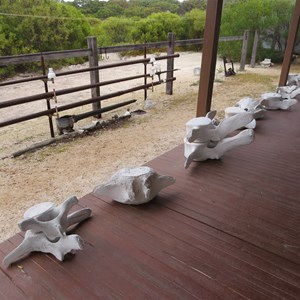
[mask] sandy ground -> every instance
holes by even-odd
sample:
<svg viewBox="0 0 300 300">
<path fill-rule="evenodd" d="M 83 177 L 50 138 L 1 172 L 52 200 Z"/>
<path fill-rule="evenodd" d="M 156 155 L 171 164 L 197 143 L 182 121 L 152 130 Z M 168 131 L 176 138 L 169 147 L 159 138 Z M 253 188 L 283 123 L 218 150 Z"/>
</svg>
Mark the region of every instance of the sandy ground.
<svg viewBox="0 0 300 300">
<path fill-rule="evenodd" d="M 154 87 L 154 91 L 148 90 L 148 97 L 155 105 L 150 109 L 144 108 L 143 92 L 136 92 L 103 103 L 103 107 L 115 101 L 137 99 L 137 102 L 129 107 L 131 111 L 139 109 L 146 110 L 146 114 L 133 116 L 118 126 L 95 131 L 87 135 L 49 146 L 34 152 L 28 153 L 17 158 L 6 157 L 16 151 L 50 138 L 47 118 L 43 117 L 16 125 L 0 128 L 0 230 L 0 242 L 19 231 L 17 225 L 24 213 L 31 205 L 46 201 L 51 201 L 58 204 L 73 195 L 80 197 L 92 191 L 94 187 L 108 180 L 110 176 L 123 167 L 139 166 L 182 143 L 185 132 L 185 123 L 195 115 L 199 76 L 194 76 L 194 68 L 199 67 L 201 63 L 201 53 L 182 53 L 175 61 L 175 68 L 179 69 L 175 74 L 177 79 L 174 83 L 174 95 L 165 95 L 165 84 Z M 224 108 L 233 104 L 245 96 L 259 97 L 261 93 L 274 90 L 280 74 L 280 66 L 268 69 L 259 67 L 253 68 L 246 67 L 246 71 L 240 72 L 235 76 L 224 78 L 221 61 L 218 60 L 212 108 L 218 110 L 218 117 L 222 118 Z M 31 83 L 0 87 L 1 101 L 34 94 L 43 93 L 43 82 L 29 82 Z M 16 116 L 22 116 L 41 109 L 47 109 L 44 101 L 30 103 L 19 107 L 0 110 L 0 120 L 4 121 Z M 100 71 L 100 79 L 105 80 L 143 74 L 143 65 L 137 65 Z M 88 73 L 57 78 L 54 85 L 49 84 L 49 90 L 78 86 L 89 83 Z M 101 95 L 124 89 L 144 83 L 140 81 L 116 84 L 101 88 Z M 72 102 L 76 96 L 76 101 L 91 98 L 88 90 L 79 93 L 58 97 L 58 105 Z M 74 124 L 77 130 L 93 122 L 94 118 L 89 118 Z M 111 55 L 108 61 L 101 61 L 100 65 L 121 61 L 117 55 Z M 86 107 L 68 112 L 68 114 L 81 113 L 91 107 Z M 127 106 L 112 113 L 120 115 L 126 112 Z M 111 119 L 112 114 L 104 114 L 103 119 Z M 249 81 L 245 84 L 244 76 L 249 76 Z M 265 76 L 255 79 L 256 73 Z M 71 70 L 83 66 L 69 66 Z M 165 60 L 160 65 L 165 70 Z"/>
</svg>

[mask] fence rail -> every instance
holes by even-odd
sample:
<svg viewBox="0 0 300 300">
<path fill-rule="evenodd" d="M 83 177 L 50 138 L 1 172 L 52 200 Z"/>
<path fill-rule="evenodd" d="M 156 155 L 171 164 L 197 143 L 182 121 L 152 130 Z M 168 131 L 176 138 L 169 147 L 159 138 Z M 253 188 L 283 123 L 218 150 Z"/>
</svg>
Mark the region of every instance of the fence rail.
<svg viewBox="0 0 300 300">
<path fill-rule="evenodd" d="M 6 56 L 0 57 L 0 67 L 4 67 L 10 65 L 41 62 L 43 75 L 10 81 L 0 82 L 0 87 L 32 81 L 39 80 L 44 81 L 45 93 L 38 94 L 5 101 L 0 101 L 0 109 L 31 102 L 38 100 L 45 99 L 47 103 L 47 110 L 42 111 L 23 116 L 17 116 L 13 119 L 0 122 L 0 127 L 7 126 L 43 116 L 48 116 L 50 132 L 51 137 L 55 137 L 52 119 L 53 115 L 58 112 L 89 104 L 93 105 L 92 111 L 86 113 L 81 117 L 94 115 L 101 118 L 101 112 L 109 110 L 101 108 L 101 101 L 119 96 L 133 91 L 144 90 L 144 98 L 147 99 L 147 90 L 151 87 L 163 83 L 159 76 L 166 72 L 166 94 L 173 94 L 173 81 L 177 80 L 174 76 L 174 59 L 180 56 L 174 53 L 175 47 L 182 47 L 203 44 L 203 39 L 178 40 L 176 41 L 173 33 L 169 33 L 167 41 L 147 43 L 148 44 L 137 44 L 103 47 L 97 47 L 97 42 L 95 37 L 88 37 L 88 49 L 79 49 L 71 50 L 46 52 L 13 56 Z M 75 57 L 88 57 L 89 61 L 89 67 L 70 71 L 56 73 L 56 77 L 86 72 L 90 72 L 90 84 L 56 91 L 48 91 L 48 86 L 45 65 L 45 61 L 62 59 Z M 134 64 L 144 64 L 144 74 L 130 77 L 107 81 L 100 81 L 99 76 L 99 70 L 125 66 Z M 151 83 L 147 83 L 147 78 L 153 77 L 147 71 L 146 65 L 150 63 L 150 59 L 146 57 L 148 50 L 166 48 L 167 55 L 156 57 L 155 60 L 167 60 L 167 70 L 158 72 L 159 80 Z M 129 52 L 127 51 L 143 51 L 144 55 L 144 59 L 140 59 L 123 62 L 98 66 L 99 56 L 111 53 Z M 57 96 L 77 92 L 86 89 L 91 89 L 91 98 L 86 100 L 79 101 L 54 108 L 50 106 L 50 99 Z M 139 78 L 144 78 L 144 83 L 136 87 L 110 93 L 106 95 L 100 95 L 100 87 L 118 82 L 134 80 Z M 221 37 L 219 41 L 230 41 L 245 40 L 245 36 L 234 36 L 230 37 Z M 110 105 L 111 109 L 115 109 L 119 105 Z M 240 61 L 247 59 L 244 56 Z"/>
<path fill-rule="evenodd" d="M 11 56 L 4 56 L 0 57 L 0 66 L 5 66 L 15 64 L 29 63 L 36 62 L 40 62 L 42 57 L 46 60 L 56 60 L 60 59 L 82 57 L 87 56 L 91 53 L 90 49 L 75 49 L 73 50 L 53 51 L 47 52 L 43 52 L 32 54 L 27 54 Z M 153 42 L 145 44 L 133 44 L 117 46 L 99 47 L 97 48 L 98 54 L 102 54 L 117 53 L 131 51 L 143 51 L 145 47 L 148 49 L 154 49 L 165 48 L 169 45 L 167 41 L 160 42 Z M 174 42 L 176 47 L 180 47 L 196 45 L 203 45 L 203 39 L 190 39 L 188 40 L 178 40 Z M 243 40 L 245 36 L 232 36 L 228 37 L 220 37 L 219 41 L 223 42 L 228 41 L 234 41 Z"/>
</svg>

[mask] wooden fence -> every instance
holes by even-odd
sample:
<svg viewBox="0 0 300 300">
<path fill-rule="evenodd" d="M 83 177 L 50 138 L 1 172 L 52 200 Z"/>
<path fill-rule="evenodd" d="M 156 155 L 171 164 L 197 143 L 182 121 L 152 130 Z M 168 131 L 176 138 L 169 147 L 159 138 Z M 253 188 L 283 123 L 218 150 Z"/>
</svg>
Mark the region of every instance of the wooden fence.
<svg viewBox="0 0 300 300">
<path fill-rule="evenodd" d="M 46 110 L 24 116 L 17 116 L 12 119 L 4 121 L 0 121 L 0 128 L 43 116 L 48 116 L 50 133 L 51 137 L 55 136 L 52 117 L 58 112 L 85 105 L 92 104 L 92 111 L 72 117 L 76 121 L 89 116 L 101 117 L 101 113 L 132 103 L 132 101 L 123 102 L 102 108 L 101 101 L 119 96 L 139 90 L 144 90 L 144 99 L 147 99 L 147 90 L 152 87 L 160 84 L 166 82 L 166 94 L 170 95 L 173 93 L 174 71 L 174 59 L 180 56 L 174 53 L 175 47 L 179 47 L 203 44 L 203 39 L 181 40 L 176 41 L 173 33 L 169 33 L 167 41 L 142 44 L 138 44 L 104 47 L 98 47 L 97 42 L 95 37 L 87 37 L 88 49 L 83 49 L 47 52 L 12 56 L 6 56 L 0 57 L 0 67 L 16 64 L 40 62 L 43 75 L 9 81 L 0 82 L 0 86 L 10 85 L 37 80 L 43 80 L 45 92 L 40 94 L 4 101 L 0 101 L 0 109 L 35 101 L 45 99 L 47 106 Z M 90 84 L 56 91 L 48 91 L 48 78 L 45 65 L 46 61 L 70 58 L 75 57 L 88 57 L 90 67 L 64 72 L 55 73 L 57 77 L 78 73 L 89 72 L 90 76 Z M 99 70 L 125 66 L 135 64 L 144 64 L 144 74 L 140 75 L 117 79 L 109 81 L 100 81 L 99 74 Z M 148 83 L 146 80 L 153 76 L 147 72 L 147 64 L 151 63 L 149 58 L 146 57 L 148 51 L 155 49 L 166 49 L 167 55 L 156 57 L 155 60 L 167 60 L 167 70 L 157 72 L 158 80 Z M 127 51 L 143 51 L 145 58 L 98 66 L 99 55 L 107 55 L 111 53 L 129 52 Z M 57 107 L 51 107 L 50 99 L 60 95 L 78 92 L 87 89 L 91 89 L 91 98 L 86 100 L 79 101 Z M 141 85 L 107 94 L 102 96 L 99 89 L 102 86 L 124 81 L 135 80 L 141 78 L 145 81 Z M 247 30 L 243 36 L 225 37 L 220 38 L 220 41 L 230 41 L 243 40 L 243 45 L 241 59 L 241 71 L 245 64 L 249 32 Z M 166 73 L 166 78 L 163 82 L 160 77 L 161 73 Z"/>
</svg>

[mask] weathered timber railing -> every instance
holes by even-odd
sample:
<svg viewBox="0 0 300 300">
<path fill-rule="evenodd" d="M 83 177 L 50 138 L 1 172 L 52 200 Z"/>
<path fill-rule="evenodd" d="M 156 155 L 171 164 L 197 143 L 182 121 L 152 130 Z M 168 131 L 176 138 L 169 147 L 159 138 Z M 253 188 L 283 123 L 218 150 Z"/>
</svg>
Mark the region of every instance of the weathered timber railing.
<svg viewBox="0 0 300 300">
<path fill-rule="evenodd" d="M 178 47 L 203 44 L 203 39 L 181 40 L 176 41 L 173 33 L 169 33 L 167 41 L 142 44 L 137 44 L 103 47 L 97 47 L 97 42 L 95 37 L 88 37 L 88 49 L 82 49 L 59 51 L 44 52 L 40 53 L 12 56 L 6 56 L 0 57 L 0 67 L 4 67 L 8 65 L 38 62 L 41 62 L 43 75 L 16 80 L 0 82 L 0 87 L 2 86 L 15 84 L 38 80 L 44 81 L 45 93 L 38 94 L 30 96 L 0 102 L 0 109 L 3 108 L 35 101 L 46 98 L 47 110 L 42 111 L 24 116 L 19 116 L 13 119 L 0 122 L 0 127 L 7 126 L 43 116 L 48 116 L 51 137 L 54 137 L 54 133 L 52 117 L 55 113 L 77 107 L 89 104 L 93 104 L 93 110 L 82 115 L 80 119 L 86 116 L 92 116 L 101 117 L 101 113 L 122 106 L 122 102 L 116 105 L 112 105 L 103 109 L 101 107 L 101 101 L 139 90 L 144 90 L 144 98 L 147 99 L 147 90 L 151 87 L 161 84 L 160 74 L 166 73 L 166 94 L 172 95 L 173 91 L 173 81 L 177 79 L 174 76 L 174 59 L 180 55 L 174 53 L 175 47 Z M 62 59 L 76 57 L 89 57 L 89 68 L 56 73 L 56 77 L 85 72 L 90 72 L 90 84 L 72 88 L 68 88 L 60 90 L 49 92 L 45 65 L 45 61 Z M 144 74 L 107 81 L 100 81 L 99 74 L 99 70 L 129 65 L 134 64 L 144 64 Z M 151 83 L 147 83 L 147 78 L 153 77 L 147 73 L 147 65 L 151 59 L 145 57 L 148 49 L 161 49 L 167 47 L 167 55 L 156 57 L 156 60 L 167 59 L 167 70 L 159 72 L 159 81 L 155 81 Z M 118 63 L 104 65 L 98 66 L 99 55 L 107 55 L 110 53 L 129 52 L 127 51 L 144 51 L 144 59 L 134 60 Z M 77 92 L 86 89 L 91 89 L 91 98 L 86 100 L 76 102 L 64 105 L 54 108 L 50 106 L 50 99 L 57 96 Z M 124 81 L 129 81 L 140 78 L 144 78 L 144 84 L 137 87 L 111 93 L 104 95 L 100 95 L 100 87 L 106 85 Z M 244 40 L 246 36 L 237 36 L 233 37 L 222 37 L 219 41 L 229 41 Z M 242 53 L 241 62 L 246 59 L 245 54 Z M 130 102 L 126 101 L 124 105 Z"/>
<path fill-rule="evenodd" d="M 0 67 L 15 64 L 27 63 L 36 62 L 40 62 L 42 55 L 45 60 L 55 60 L 69 58 L 82 57 L 90 55 L 90 49 L 76 49 L 74 50 L 55 51 L 30 54 L 19 55 L 11 56 L 0 56 Z M 131 51 L 139 51 L 143 50 L 146 46 L 147 49 L 158 49 L 165 48 L 169 45 L 169 41 L 163 41 L 161 42 L 150 42 L 146 44 L 132 44 L 116 46 L 99 47 L 97 48 L 98 54 L 102 54 L 117 53 Z M 203 39 L 190 39 L 188 40 L 174 40 L 174 46 L 179 47 L 197 45 L 203 44 Z M 221 37 L 218 41 L 234 41 L 243 40 L 245 36 L 232 36 L 228 37 Z"/>
</svg>

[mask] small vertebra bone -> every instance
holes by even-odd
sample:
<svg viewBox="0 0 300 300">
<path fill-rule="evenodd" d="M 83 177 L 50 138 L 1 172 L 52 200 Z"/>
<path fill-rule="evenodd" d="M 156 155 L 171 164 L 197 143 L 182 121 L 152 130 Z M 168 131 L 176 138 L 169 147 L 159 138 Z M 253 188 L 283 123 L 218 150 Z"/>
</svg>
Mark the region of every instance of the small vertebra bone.
<svg viewBox="0 0 300 300">
<path fill-rule="evenodd" d="M 93 191 L 96 195 L 101 196 L 107 196 L 111 198 L 116 201 L 120 202 L 124 204 L 132 204 L 136 205 L 148 202 L 154 198 L 162 189 L 174 183 L 175 181 L 174 177 L 168 176 L 160 175 L 151 168 L 144 166 L 145 167 L 129 168 L 124 168 L 119 171 L 111 177 L 111 178 L 106 184 L 98 186 Z"/>
</svg>

